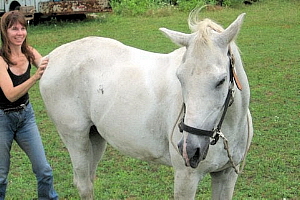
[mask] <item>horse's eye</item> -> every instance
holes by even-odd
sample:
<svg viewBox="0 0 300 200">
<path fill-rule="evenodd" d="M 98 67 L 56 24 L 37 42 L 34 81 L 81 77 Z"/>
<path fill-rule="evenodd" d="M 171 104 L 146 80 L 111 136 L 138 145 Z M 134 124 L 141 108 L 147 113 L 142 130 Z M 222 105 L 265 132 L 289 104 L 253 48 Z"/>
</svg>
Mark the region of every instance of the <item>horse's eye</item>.
<svg viewBox="0 0 300 200">
<path fill-rule="evenodd" d="M 224 77 L 221 81 L 220 80 L 216 86 L 217 87 L 221 86 L 225 81 L 225 79 Z"/>
</svg>

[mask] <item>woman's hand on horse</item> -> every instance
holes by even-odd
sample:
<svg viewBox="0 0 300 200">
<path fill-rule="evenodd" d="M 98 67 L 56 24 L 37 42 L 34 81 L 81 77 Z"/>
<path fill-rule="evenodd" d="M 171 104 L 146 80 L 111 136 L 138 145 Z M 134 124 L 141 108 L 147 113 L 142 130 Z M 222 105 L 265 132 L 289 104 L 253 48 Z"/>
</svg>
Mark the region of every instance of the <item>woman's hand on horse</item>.
<svg viewBox="0 0 300 200">
<path fill-rule="evenodd" d="M 45 58 L 42 60 L 40 65 L 39 65 L 37 70 L 34 76 L 35 76 L 36 80 L 39 80 L 42 76 L 48 65 L 49 59 L 50 58 L 45 57 L 47 58 Z"/>
</svg>

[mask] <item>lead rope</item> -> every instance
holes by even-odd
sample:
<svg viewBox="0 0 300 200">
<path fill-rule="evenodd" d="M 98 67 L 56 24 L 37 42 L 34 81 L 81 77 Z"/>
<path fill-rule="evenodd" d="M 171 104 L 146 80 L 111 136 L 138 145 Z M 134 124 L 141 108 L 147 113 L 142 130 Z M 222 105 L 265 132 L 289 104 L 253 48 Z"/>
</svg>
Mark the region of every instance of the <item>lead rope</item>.
<svg viewBox="0 0 300 200">
<path fill-rule="evenodd" d="M 230 154 L 228 142 L 227 138 L 226 138 L 222 132 L 219 132 L 218 134 L 223 140 L 224 148 L 227 152 L 228 157 L 231 164 L 237 174 L 240 174 L 240 172 L 237 166 L 234 162 L 231 154 Z"/>
<path fill-rule="evenodd" d="M 173 127 L 172 131 L 170 135 L 170 140 L 172 145 L 177 152 L 177 154 L 178 152 L 180 156 L 180 153 L 177 147 L 174 143 L 173 139 L 175 127 L 177 126 L 179 120 L 182 113 L 184 109 L 184 104 L 182 104 L 182 106 L 178 116 Z"/>
<path fill-rule="evenodd" d="M 224 148 L 227 152 L 228 157 L 232 166 L 237 174 L 241 174 L 243 172 L 246 162 L 246 156 L 247 156 L 250 145 L 250 125 L 249 112 L 247 115 L 248 127 L 248 131 L 247 144 L 243 159 L 241 162 L 242 162 L 242 164 L 240 170 L 237 166 L 239 165 L 235 165 L 232 157 L 229 150 L 228 140 L 227 139 L 222 132 L 217 133 L 219 134 L 219 135 L 223 140 Z"/>
</svg>

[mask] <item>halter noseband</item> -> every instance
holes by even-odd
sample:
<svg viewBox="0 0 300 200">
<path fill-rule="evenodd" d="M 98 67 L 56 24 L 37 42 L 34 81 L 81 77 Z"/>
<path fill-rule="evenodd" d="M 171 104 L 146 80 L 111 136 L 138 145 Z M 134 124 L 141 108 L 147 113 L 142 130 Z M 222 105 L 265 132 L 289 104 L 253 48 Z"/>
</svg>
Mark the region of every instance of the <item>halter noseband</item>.
<svg viewBox="0 0 300 200">
<path fill-rule="evenodd" d="M 196 128 L 189 126 L 184 123 L 184 117 L 186 112 L 186 108 L 184 103 L 183 105 L 184 109 L 184 115 L 181 121 L 178 125 L 180 132 L 186 131 L 187 132 L 191 134 L 202 136 L 207 136 L 213 138 L 213 139 L 210 144 L 215 145 L 219 139 L 221 132 L 221 127 L 228 109 L 232 104 L 234 99 L 233 98 L 234 88 L 233 90 L 234 82 L 235 82 L 239 90 L 243 90 L 235 72 L 234 65 L 234 57 L 229 48 L 228 54 L 230 61 L 229 71 L 230 75 L 230 85 L 226 99 L 225 98 L 224 109 L 221 118 L 216 128 L 210 131 Z"/>
</svg>

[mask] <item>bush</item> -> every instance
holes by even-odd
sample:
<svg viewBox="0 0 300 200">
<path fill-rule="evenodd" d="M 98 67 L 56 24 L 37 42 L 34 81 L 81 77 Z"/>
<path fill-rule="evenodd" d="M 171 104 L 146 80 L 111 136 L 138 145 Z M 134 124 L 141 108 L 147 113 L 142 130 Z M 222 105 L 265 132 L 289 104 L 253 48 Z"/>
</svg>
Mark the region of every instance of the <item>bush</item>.
<svg viewBox="0 0 300 200">
<path fill-rule="evenodd" d="M 160 9 L 172 6 L 176 6 L 180 9 L 178 10 L 186 11 L 190 11 L 196 7 L 201 7 L 205 5 L 211 5 L 230 6 L 234 4 L 234 3 L 243 2 L 242 0 L 111 0 L 110 3 L 112 7 L 114 12 L 117 14 L 127 16 L 134 16 L 143 14 L 147 13 L 151 13 L 149 11 L 157 10 Z M 156 12 L 151 12 L 154 13 Z"/>
<path fill-rule="evenodd" d="M 242 3 L 244 1 L 242 0 L 177 0 L 177 3 L 180 10 L 188 11 L 191 10 L 196 7 L 200 7 L 206 5 L 216 5 L 228 7 L 238 3 Z"/>
<path fill-rule="evenodd" d="M 201 7 L 205 5 L 206 5 L 206 1 L 204 0 L 177 0 L 178 6 L 180 10 L 186 11 L 190 11 L 196 7 Z"/>
<path fill-rule="evenodd" d="M 112 7 L 114 12 L 117 14 L 129 16 L 134 16 L 146 13 L 147 11 L 160 8 L 166 6 L 166 5 L 170 5 L 170 1 L 162 0 L 142 0 L 144 1 L 138 0 L 111 0 L 110 4 L 111 4 Z"/>
</svg>

